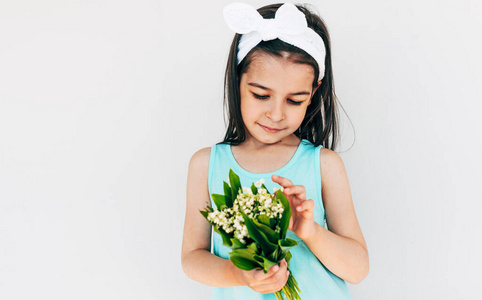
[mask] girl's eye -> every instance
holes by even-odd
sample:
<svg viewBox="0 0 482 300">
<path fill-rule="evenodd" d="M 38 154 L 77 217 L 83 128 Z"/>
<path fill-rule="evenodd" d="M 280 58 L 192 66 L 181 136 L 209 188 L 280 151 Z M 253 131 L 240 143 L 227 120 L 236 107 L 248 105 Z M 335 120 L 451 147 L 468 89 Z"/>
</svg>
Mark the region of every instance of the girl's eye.
<svg viewBox="0 0 482 300">
<path fill-rule="evenodd" d="M 294 105 L 301 105 L 302 103 L 302 101 L 296 101 L 289 99 L 288 100 L 289 102 Z"/>
<path fill-rule="evenodd" d="M 269 98 L 269 95 L 260 95 L 253 93 L 253 96 L 257 99 L 264 100 Z M 298 106 L 302 104 L 302 101 L 296 101 L 289 99 L 288 98 L 288 102 L 293 105 L 297 105 Z"/>
<path fill-rule="evenodd" d="M 258 99 L 266 99 L 270 96 L 266 95 L 260 95 L 253 93 L 253 96 Z"/>
</svg>

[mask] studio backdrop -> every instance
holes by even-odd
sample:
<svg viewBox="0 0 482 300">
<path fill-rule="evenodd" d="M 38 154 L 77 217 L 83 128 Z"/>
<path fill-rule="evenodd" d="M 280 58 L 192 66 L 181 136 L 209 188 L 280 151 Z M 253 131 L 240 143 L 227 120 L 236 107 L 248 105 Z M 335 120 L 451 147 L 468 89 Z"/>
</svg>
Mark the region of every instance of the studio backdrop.
<svg viewBox="0 0 482 300">
<path fill-rule="evenodd" d="M 180 255 L 186 200 L 187 169 L 190 157 L 198 150 L 221 141 L 226 127 L 223 115 L 223 76 L 233 32 L 225 25 L 221 11 L 229 1 L 140 1 L 21 0 L 0 2 L 0 299 L 210 299 L 210 288 L 188 278 L 182 271 Z M 335 89 L 340 106 L 341 142 L 337 150 L 345 163 L 357 216 L 367 243 L 370 260 L 370 274 L 358 285 L 347 284 L 354 299 L 473 299 L 477 297 L 482 259 L 481 219 L 482 207 L 482 123 L 481 119 L 482 83 L 482 5 L 477 0 L 441 1 L 308 1 L 326 22 L 331 38 Z M 249 5 L 260 7 L 272 2 L 248 0 Z"/>
</svg>

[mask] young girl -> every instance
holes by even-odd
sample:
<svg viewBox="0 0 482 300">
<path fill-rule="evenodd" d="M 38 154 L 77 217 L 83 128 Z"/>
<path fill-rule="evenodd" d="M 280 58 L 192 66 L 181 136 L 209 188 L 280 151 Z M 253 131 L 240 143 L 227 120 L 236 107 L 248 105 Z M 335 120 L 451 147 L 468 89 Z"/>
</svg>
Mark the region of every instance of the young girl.
<svg viewBox="0 0 482 300">
<path fill-rule="evenodd" d="M 188 169 L 186 214 L 182 250 L 182 265 L 185 273 L 194 280 L 213 287 L 213 299 L 275 299 L 274 293 L 285 285 L 289 274 L 286 261 L 272 267 L 266 275 L 262 270 L 244 271 L 235 267 L 228 258 L 230 249 L 222 245 L 222 240 L 218 233 L 211 234 L 212 227 L 199 212 L 209 205 L 214 206 L 209 195 L 214 193 L 223 194 L 223 181 L 227 180 L 230 168 L 239 175 L 242 185 L 247 187 L 263 178 L 269 191 L 280 186 L 290 202 L 292 213 L 287 237 L 294 239 L 299 243 L 291 251 L 290 269 L 299 284 L 302 299 L 352 299 L 345 281 L 355 284 L 361 282 L 368 275 L 369 265 L 367 247 L 356 216 L 344 164 L 334 149 L 337 141 L 337 122 L 329 36 L 325 25 L 321 19 L 304 7 L 288 3 L 269 5 L 256 10 L 248 5 L 236 3 L 226 6 L 224 13 L 226 22 L 236 33 L 229 54 L 225 78 L 225 103 L 228 107 L 229 124 L 223 141 L 211 147 L 201 149 L 192 156 Z M 333 139 L 329 147 L 329 136 Z"/>
</svg>

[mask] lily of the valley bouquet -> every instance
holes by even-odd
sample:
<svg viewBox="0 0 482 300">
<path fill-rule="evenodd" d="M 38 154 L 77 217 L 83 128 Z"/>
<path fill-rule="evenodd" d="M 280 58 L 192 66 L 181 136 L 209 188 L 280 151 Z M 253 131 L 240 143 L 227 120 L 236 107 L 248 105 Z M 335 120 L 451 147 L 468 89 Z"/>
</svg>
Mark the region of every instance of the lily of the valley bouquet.
<svg viewBox="0 0 482 300">
<path fill-rule="evenodd" d="M 244 270 L 262 269 L 266 274 L 270 268 L 285 258 L 288 265 L 292 256 L 289 250 L 298 244 L 295 240 L 286 238 L 287 231 L 291 215 L 291 210 L 289 202 L 281 189 L 275 190 L 271 195 L 262 180 L 252 184 L 250 188 L 242 187 L 238 176 L 230 168 L 229 175 L 229 184 L 224 181 L 224 195 L 212 194 L 211 196 L 217 208 L 208 207 L 201 213 L 213 227 L 215 232 L 219 233 L 222 237 L 224 245 L 232 249 L 229 255 L 230 261 L 238 268 Z M 297 283 L 290 270 L 288 281 L 282 289 L 275 293 L 277 299 L 283 299 L 283 293 L 288 300 L 301 299 L 298 294 L 300 291 Z"/>
</svg>

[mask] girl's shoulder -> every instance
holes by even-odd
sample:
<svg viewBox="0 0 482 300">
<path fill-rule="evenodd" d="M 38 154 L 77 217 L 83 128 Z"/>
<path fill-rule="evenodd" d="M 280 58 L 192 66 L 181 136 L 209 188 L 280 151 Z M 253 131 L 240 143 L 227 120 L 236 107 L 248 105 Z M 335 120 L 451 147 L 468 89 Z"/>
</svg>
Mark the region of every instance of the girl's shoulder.
<svg viewBox="0 0 482 300">
<path fill-rule="evenodd" d="M 323 160 L 331 161 L 341 159 L 340 155 L 336 152 L 330 149 L 324 147 L 320 147 L 320 161 Z"/>
<path fill-rule="evenodd" d="M 204 173 L 203 170 L 207 173 L 209 166 L 210 155 L 211 151 L 211 147 L 205 147 L 195 152 L 190 159 L 189 168 L 191 170 Z"/>
<path fill-rule="evenodd" d="M 195 152 L 192 156 L 190 160 L 188 169 L 187 190 L 188 194 L 196 195 L 200 195 L 204 194 L 208 196 L 204 199 L 201 197 L 195 197 L 191 199 L 199 199 L 190 201 L 201 201 L 194 204 L 200 207 L 210 203 L 209 200 L 208 185 L 210 152 L 210 147 L 206 147 L 199 150 Z"/>
<path fill-rule="evenodd" d="M 346 174 L 345 166 L 342 159 L 338 153 L 330 149 L 325 148 L 321 146 L 320 153 L 320 164 L 321 174 L 322 186 L 327 182 L 325 181 L 339 174 Z"/>
</svg>

